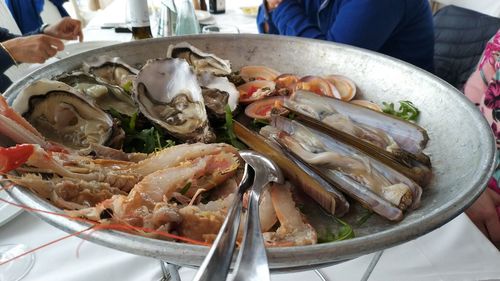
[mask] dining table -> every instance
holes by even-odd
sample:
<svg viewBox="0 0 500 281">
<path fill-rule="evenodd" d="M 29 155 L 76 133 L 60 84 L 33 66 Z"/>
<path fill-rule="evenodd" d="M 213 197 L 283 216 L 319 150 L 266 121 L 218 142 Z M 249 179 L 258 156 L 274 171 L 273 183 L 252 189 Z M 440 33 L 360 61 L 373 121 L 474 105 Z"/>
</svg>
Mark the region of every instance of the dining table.
<svg viewBox="0 0 500 281">
<path fill-rule="evenodd" d="M 365 255 L 331 266 L 295 272 L 273 273 L 272 280 L 294 281 L 305 280 L 359 280 L 382 281 L 393 280 L 422 281 L 447 280 L 451 281 L 468 280 L 500 280 L 500 252 L 478 229 L 463 212 L 452 218 L 444 225 L 418 238 L 382 251 Z M 89 242 L 73 236 L 39 219 L 33 211 L 25 210 L 6 203 L 0 203 L 0 244 L 24 244 L 35 251 L 35 262 L 33 267 L 23 280 L 38 281 L 52 280 L 97 281 L 118 280 L 122 281 L 135 280 L 151 281 L 166 280 L 158 259 L 124 252 Z M 85 43 L 67 42 L 67 48 L 55 57 L 53 61 L 87 50 L 131 40 L 131 34 L 118 32 L 108 26 L 126 24 L 124 14 L 115 12 L 123 7 L 123 0 L 115 0 L 111 5 L 97 13 L 84 29 Z M 225 14 L 211 15 L 211 20 L 214 24 L 238 26 L 240 33 L 257 33 L 255 15 L 245 14 L 241 8 L 251 2 L 250 0 L 227 0 Z M 181 280 L 192 280 L 197 269 L 182 267 L 179 270 Z M 0 195 L 8 201 L 13 201 L 1 190 Z M 4 279 L 0 275 L 0 281 L 11 281 Z"/>
</svg>

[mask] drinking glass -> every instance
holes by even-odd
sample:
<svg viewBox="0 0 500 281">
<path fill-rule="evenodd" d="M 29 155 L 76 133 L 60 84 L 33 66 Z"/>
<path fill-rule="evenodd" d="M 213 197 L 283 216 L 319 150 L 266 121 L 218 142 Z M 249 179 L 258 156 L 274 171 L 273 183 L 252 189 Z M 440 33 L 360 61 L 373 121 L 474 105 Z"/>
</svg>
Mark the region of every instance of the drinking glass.
<svg viewBox="0 0 500 281">
<path fill-rule="evenodd" d="M 7 263 L 0 265 L 0 280 L 4 280 L 15 281 L 21 280 L 30 271 L 33 266 L 35 261 L 35 257 L 33 253 L 30 253 Z M 20 255 L 30 250 L 24 244 L 4 244 L 0 246 L 0 264 L 12 258 Z"/>
<path fill-rule="evenodd" d="M 236 34 L 240 33 L 239 29 L 235 26 L 229 25 L 207 25 L 202 28 L 202 32 L 203 34 L 220 33 L 227 33 Z"/>
</svg>

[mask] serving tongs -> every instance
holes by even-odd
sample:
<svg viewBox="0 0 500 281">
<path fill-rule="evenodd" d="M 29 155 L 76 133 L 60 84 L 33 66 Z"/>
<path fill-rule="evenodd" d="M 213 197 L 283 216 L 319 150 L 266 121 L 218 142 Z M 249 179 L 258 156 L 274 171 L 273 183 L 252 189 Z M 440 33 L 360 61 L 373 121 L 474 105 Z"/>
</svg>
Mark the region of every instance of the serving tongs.
<svg viewBox="0 0 500 281">
<path fill-rule="evenodd" d="M 276 164 L 261 154 L 253 151 L 240 151 L 239 153 L 245 162 L 243 177 L 238 188 L 234 203 L 232 204 L 216 238 L 207 255 L 195 276 L 193 281 L 226 280 L 228 275 L 234 250 L 240 223 L 243 195 L 250 188 L 249 198 L 246 216 L 246 223 L 243 232 L 243 238 L 236 262 L 234 268 L 234 276 L 232 280 L 248 280 L 263 281 L 270 280 L 270 276 L 265 247 L 261 231 L 259 215 L 259 199 L 260 195 L 269 182 L 283 183 L 284 179 L 280 170 Z"/>
</svg>

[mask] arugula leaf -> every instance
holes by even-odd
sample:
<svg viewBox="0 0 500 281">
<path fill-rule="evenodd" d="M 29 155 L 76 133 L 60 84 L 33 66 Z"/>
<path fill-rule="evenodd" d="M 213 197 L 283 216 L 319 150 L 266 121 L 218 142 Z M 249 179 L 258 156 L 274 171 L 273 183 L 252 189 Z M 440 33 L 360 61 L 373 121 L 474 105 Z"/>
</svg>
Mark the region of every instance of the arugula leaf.
<svg viewBox="0 0 500 281">
<path fill-rule="evenodd" d="M 360 226 L 362 225 L 372 216 L 373 212 L 367 209 L 366 208 L 364 214 L 362 214 L 360 218 L 356 221 L 356 226 Z"/>
<path fill-rule="evenodd" d="M 340 241 L 350 239 L 355 237 L 355 234 L 353 228 L 347 223 L 337 218 L 335 218 L 336 222 L 341 225 L 337 233 L 328 229 L 325 231 L 320 231 L 318 234 L 318 242 L 321 243 Z"/>
<path fill-rule="evenodd" d="M 123 83 L 122 87 L 126 92 L 130 94 L 131 92 L 132 94 L 132 88 L 133 84 L 131 80 L 127 81 L 124 85 Z"/>
<path fill-rule="evenodd" d="M 384 113 L 385 113 L 397 116 L 403 119 L 410 121 L 416 121 L 418 118 L 420 113 L 419 109 L 414 106 L 412 102 L 408 101 L 399 101 L 399 108 L 396 110 L 394 103 L 390 103 L 382 102 L 384 108 L 382 109 Z"/>
<path fill-rule="evenodd" d="M 239 149 L 245 149 L 246 147 L 244 144 L 239 141 L 238 140 L 236 135 L 234 132 L 233 118 L 231 110 L 228 104 L 225 107 L 225 123 L 224 127 L 230 142 L 233 146 Z"/>
<path fill-rule="evenodd" d="M 184 187 L 180 190 L 180 194 L 185 195 L 188 191 L 190 188 L 192 183 L 189 180 Z"/>
</svg>

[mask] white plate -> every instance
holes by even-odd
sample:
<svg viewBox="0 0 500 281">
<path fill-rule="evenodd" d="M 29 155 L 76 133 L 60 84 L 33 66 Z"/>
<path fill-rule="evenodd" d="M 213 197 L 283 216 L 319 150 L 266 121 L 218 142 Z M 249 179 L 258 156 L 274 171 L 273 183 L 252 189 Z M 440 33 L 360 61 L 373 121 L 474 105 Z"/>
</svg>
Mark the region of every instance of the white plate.
<svg viewBox="0 0 500 281">
<path fill-rule="evenodd" d="M 55 55 L 56 58 L 61 59 L 65 58 L 69 56 L 73 55 L 86 51 L 106 46 L 116 44 L 121 42 L 118 41 L 90 41 L 86 42 L 82 42 L 66 44 L 64 50 L 59 52 Z"/>
<path fill-rule="evenodd" d="M 22 209 L 17 207 L 0 201 L 0 226 L 4 225 L 5 224 L 12 219 L 18 215 L 24 210 Z M 8 201 L 13 201 L 3 189 L 1 192 L 0 190 L 0 198 L 4 199 Z"/>
<path fill-rule="evenodd" d="M 202 23 L 202 22 L 213 19 L 212 18 L 212 16 L 209 12 L 201 10 L 195 10 L 195 14 L 198 21 Z"/>
</svg>

